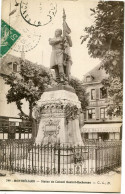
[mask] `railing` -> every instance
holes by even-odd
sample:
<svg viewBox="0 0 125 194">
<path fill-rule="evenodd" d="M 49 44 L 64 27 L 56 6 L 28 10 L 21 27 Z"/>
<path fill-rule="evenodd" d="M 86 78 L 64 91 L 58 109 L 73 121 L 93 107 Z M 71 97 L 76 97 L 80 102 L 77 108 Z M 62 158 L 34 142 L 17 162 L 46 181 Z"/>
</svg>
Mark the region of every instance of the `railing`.
<svg viewBox="0 0 125 194">
<path fill-rule="evenodd" d="M 115 142 L 102 142 L 97 144 L 96 155 L 96 173 L 100 174 L 103 173 L 113 170 L 121 165 L 121 142 L 117 142 L 113 141 Z"/>
<path fill-rule="evenodd" d="M 32 174 L 44 175 L 59 174 L 70 174 L 74 175 L 95 174 L 100 174 L 108 172 L 115 169 L 116 167 L 120 166 L 121 162 L 121 142 L 116 142 L 105 144 L 107 143 L 100 143 L 97 145 L 75 146 L 67 145 L 39 145 L 34 144 L 25 142 L 26 143 L 17 142 L 13 143 L 11 142 L 1 144 L 0 155 L 0 169 L 23 173 Z"/>
</svg>

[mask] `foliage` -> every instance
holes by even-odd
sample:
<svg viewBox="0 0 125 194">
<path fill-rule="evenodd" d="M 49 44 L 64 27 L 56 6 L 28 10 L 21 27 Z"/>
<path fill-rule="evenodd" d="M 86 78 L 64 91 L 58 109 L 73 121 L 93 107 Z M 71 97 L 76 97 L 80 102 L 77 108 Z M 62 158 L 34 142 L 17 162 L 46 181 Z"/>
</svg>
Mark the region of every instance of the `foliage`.
<svg viewBox="0 0 125 194">
<path fill-rule="evenodd" d="M 49 71 L 42 66 L 39 66 L 29 61 L 25 60 L 20 60 L 19 63 L 20 67 L 20 71 L 18 73 L 14 73 L 14 72 L 4 78 L 5 79 L 5 83 L 10 86 L 10 88 L 7 94 L 7 103 L 16 102 L 17 107 L 20 111 L 20 117 L 22 118 L 26 117 L 24 118 L 32 119 L 33 115 L 32 116 L 33 108 L 36 104 L 36 103 L 40 98 L 41 96 L 48 84 L 50 84 L 50 75 Z M 24 99 L 29 102 L 29 115 L 27 115 L 23 112 L 22 108 L 22 104 L 24 104 L 20 101 L 22 100 Z"/>
<path fill-rule="evenodd" d="M 81 103 L 82 110 L 86 110 L 85 109 L 88 104 L 87 99 L 87 95 L 85 91 L 84 86 L 83 86 L 81 81 L 73 77 L 72 76 L 70 83 L 70 84 L 75 90 L 77 97 L 78 95 L 79 100 Z"/>
<path fill-rule="evenodd" d="M 123 56 L 123 48 L 124 28 L 124 2 L 108 1 L 107 2 L 101 1 L 93 11 L 93 15 L 95 19 L 94 24 L 94 25 L 85 28 L 86 35 L 81 37 L 82 39 L 82 43 L 88 39 L 88 41 L 87 45 L 90 56 L 94 57 L 95 58 L 100 58 L 102 62 L 102 65 L 108 73 L 114 77 L 118 77 L 122 78 Z"/>
<path fill-rule="evenodd" d="M 76 105 L 72 105 L 71 103 L 68 103 L 65 108 L 66 118 L 66 119 L 68 123 L 69 119 L 72 119 L 73 120 L 77 118 L 78 113 L 78 109 Z"/>
<path fill-rule="evenodd" d="M 110 115 L 114 114 L 112 115 L 117 116 L 122 115 L 122 109 L 123 93 L 123 84 L 121 83 L 119 78 L 113 78 L 109 77 L 108 79 L 104 79 L 102 80 L 102 84 L 103 84 L 106 89 L 107 87 L 108 96 L 111 97 L 110 101 L 110 105 L 108 106 L 107 111 L 108 115 L 112 116 Z"/>
<path fill-rule="evenodd" d="M 91 57 L 95 58 L 99 58 L 101 61 L 101 68 L 105 69 L 106 73 L 108 73 L 110 78 L 106 81 L 109 81 L 109 85 L 110 89 L 109 88 L 110 97 L 113 97 L 114 103 L 114 107 L 122 102 L 122 92 L 121 90 L 118 94 L 116 94 L 117 90 L 114 88 L 117 87 L 117 83 L 119 82 L 120 86 L 119 90 L 120 88 L 122 91 L 123 72 L 123 46 L 124 40 L 123 42 L 124 36 L 124 2 L 116 1 L 99 1 L 96 8 L 94 9 L 89 9 L 92 11 L 92 15 L 94 18 L 94 24 L 89 27 L 84 28 L 85 34 L 86 35 L 82 36 L 81 35 L 82 42 L 80 43 L 82 43 L 87 40 L 88 53 L 89 53 Z M 116 86 L 112 85 L 116 84 Z"/>
</svg>

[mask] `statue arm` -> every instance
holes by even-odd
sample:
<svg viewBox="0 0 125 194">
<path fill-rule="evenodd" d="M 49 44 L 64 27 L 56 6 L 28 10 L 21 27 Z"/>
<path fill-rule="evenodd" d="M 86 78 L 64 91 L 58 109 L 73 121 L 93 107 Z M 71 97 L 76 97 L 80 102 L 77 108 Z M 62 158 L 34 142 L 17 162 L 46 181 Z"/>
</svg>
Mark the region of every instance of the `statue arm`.
<svg viewBox="0 0 125 194">
<path fill-rule="evenodd" d="M 54 39 L 50 38 L 49 41 L 50 46 L 51 45 L 55 45 L 63 41 L 61 40 L 63 39 L 58 39 L 52 38 Z"/>
</svg>

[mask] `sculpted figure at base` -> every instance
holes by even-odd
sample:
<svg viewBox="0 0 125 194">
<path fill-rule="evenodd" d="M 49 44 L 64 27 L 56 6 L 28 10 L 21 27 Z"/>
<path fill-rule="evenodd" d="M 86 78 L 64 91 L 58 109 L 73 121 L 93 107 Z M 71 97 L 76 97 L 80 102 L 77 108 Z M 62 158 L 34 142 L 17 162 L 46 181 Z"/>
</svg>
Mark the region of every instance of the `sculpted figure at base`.
<svg viewBox="0 0 125 194">
<path fill-rule="evenodd" d="M 62 37 L 62 31 L 61 29 L 57 29 L 55 32 L 55 37 L 49 39 L 49 43 L 52 47 L 52 50 L 50 64 L 50 68 L 55 70 L 56 78 L 57 82 L 60 83 L 65 83 L 65 82 L 70 80 L 70 72 L 72 61 L 70 51 L 70 47 L 72 46 L 72 42 L 70 37 L 67 33 L 65 37 Z"/>
</svg>

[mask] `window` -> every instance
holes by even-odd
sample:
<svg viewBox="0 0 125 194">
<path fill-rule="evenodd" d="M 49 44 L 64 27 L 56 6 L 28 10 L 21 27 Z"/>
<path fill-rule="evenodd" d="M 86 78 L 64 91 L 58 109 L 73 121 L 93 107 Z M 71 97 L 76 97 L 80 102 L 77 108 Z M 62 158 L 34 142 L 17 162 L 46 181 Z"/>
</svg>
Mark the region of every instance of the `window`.
<svg viewBox="0 0 125 194">
<path fill-rule="evenodd" d="M 96 98 L 96 97 L 95 94 L 96 96 L 95 90 L 96 89 L 91 89 L 91 100 L 95 100 Z"/>
<path fill-rule="evenodd" d="M 116 140 L 120 140 L 120 133 L 115 133 L 115 138 Z"/>
<path fill-rule="evenodd" d="M 89 133 L 89 139 L 98 139 L 98 134 L 96 133 Z"/>
<path fill-rule="evenodd" d="M 89 109 L 88 112 L 88 119 L 95 119 L 95 109 Z"/>
<path fill-rule="evenodd" d="M 88 139 L 88 133 L 84 133 L 84 137 L 83 135 L 84 139 Z"/>
<path fill-rule="evenodd" d="M 100 108 L 100 118 L 102 119 L 107 118 L 107 112 L 106 108 Z"/>
<path fill-rule="evenodd" d="M 103 86 L 101 89 L 100 87 L 100 99 L 103 99 L 107 97 L 107 88 L 106 90 Z"/>
<path fill-rule="evenodd" d="M 93 139 L 92 133 L 89 133 L 89 139 Z"/>
<path fill-rule="evenodd" d="M 99 133 L 98 132 L 99 139 L 102 139 L 104 141 L 109 139 L 109 133 L 103 132 Z"/>
<path fill-rule="evenodd" d="M 111 139 L 114 140 L 115 138 L 115 133 L 109 133 L 109 137 L 110 141 Z"/>
<path fill-rule="evenodd" d="M 93 133 L 93 139 L 98 139 L 98 137 L 97 133 Z"/>
<path fill-rule="evenodd" d="M 86 82 L 90 82 L 91 80 L 91 76 L 87 76 L 86 78 Z"/>
</svg>

